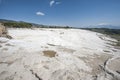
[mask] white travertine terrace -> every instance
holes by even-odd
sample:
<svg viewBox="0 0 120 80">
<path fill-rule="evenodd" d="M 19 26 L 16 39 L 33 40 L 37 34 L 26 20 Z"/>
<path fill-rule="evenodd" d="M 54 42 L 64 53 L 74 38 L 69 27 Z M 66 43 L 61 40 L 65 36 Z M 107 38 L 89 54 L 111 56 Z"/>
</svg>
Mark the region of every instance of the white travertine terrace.
<svg viewBox="0 0 120 80">
<path fill-rule="evenodd" d="M 0 80 L 120 80 L 120 51 L 119 49 L 116 49 L 112 46 L 107 43 L 111 43 L 117 41 L 113 39 L 105 36 L 105 35 L 98 33 L 85 30 L 77 29 L 43 29 L 45 28 L 39 29 L 33 29 L 35 30 L 29 29 L 16 29 L 12 28 L 14 29 L 8 29 L 9 34 L 14 38 L 12 39 L 8 39 L 1 37 L 0 38 Z M 48 51 L 47 56 L 45 54 L 44 56 L 44 51 Z M 53 55 L 52 58 L 48 55 Z M 52 52 L 55 52 L 54 56 L 52 53 Z"/>
</svg>

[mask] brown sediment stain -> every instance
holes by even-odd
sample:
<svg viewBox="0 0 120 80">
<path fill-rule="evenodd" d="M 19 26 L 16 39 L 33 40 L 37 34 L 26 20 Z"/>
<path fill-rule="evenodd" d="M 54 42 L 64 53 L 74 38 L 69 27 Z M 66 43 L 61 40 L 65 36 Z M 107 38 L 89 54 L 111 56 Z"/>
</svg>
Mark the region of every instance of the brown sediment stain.
<svg viewBox="0 0 120 80">
<path fill-rule="evenodd" d="M 44 51 L 43 52 L 44 56 L 52 58 L 53 57 L 55 57 L 56 53 L 55 51 L 51 50 L 46 50 Z"/>
</svg>

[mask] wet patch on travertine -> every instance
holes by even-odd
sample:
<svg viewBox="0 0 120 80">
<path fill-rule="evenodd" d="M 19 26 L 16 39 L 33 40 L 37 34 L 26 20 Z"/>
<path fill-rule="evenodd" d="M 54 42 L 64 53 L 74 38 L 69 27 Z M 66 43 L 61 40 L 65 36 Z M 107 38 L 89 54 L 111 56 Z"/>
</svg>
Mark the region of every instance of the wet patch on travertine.
<svg viewBox="0 0 120 80">
<path fill-rule="evenodd" d="M 103 50 L 103 51 L 108 53 L 112 51 L 107 50 Z"/>
<path fill-rule="evenodd" d="M 60 35 L 64 34 L 64 32 L 60 32 Z"/>
<path fill-rule="evenodd" d="M 7 64 L 8 66 L 14 63 L 14 61 L 10 61 L 8 62 L 0 62 L 0 64 Z"/>
<path fill-rule="evenodd" d="M 48 49 L 50 47 L 46 46 L 44 48 Z"/>
<path fill-rule="evenodd" d="M 0 45 L 0 49 L 2 46 L 3 45 Z"/>
<path fill-rule="evenodd" d="M 43 52 L 44 56 L 48 57 L 52 57 L 50 58 L 55 57 L 56 53 L 55 51 L 51 50 L 46 50 L 44 51 Z"/>
<path fill-rule="evenodd" d="M 45 65 L 43 66 L 45 69 L 49 69 L 49 67 Z"/>
<path fill-rule="evenodd" d="M 0 41 L 0 43 L 6 43 L 8 41 Z"/>
<path fill-rule="evenodd" d="M 7 73 L 7 71 L 3 71 L 0 73 L 0 77 L 1 76 Z"/>
<path fill-rule="evenodd" d="M 55 30 L 51 30 L 49 31 L 53 31 Z"/>
<path fill-rule="evenodd" d="M 49 46 L 57 46 L 53 44 L 50 44 L 48 43 Z"/>
<path fill-rule="evenodd" d="M 92 67 L 92 72 L 91 73 L 92 75 L 96 75 L 100 73 L 101 71 L 100 65 L 103 65 L 104 63 L 107 59 L 112 57 L 112 55 L 108 54 L 99 55 L 95 54 L 94 55 L 86 57 L 78 57 L 83 60 L 86 64 L 87 65 L 91 67 Z"/>
<path fill-rule="evenodd" d="M 7 46 L 14 46 L 14 45 L 7 43 L 8 44 L 4 44 Z"/>
<path fill-rule="evenodd" d="M 116 49 L 112 49 L 113 52 L 117 52 L 117 50 Z"/>
<path fill-rule="evenodd" d="M 7 48 L 3 48 L 2 51 L 7 51 L 9 49 Z"/>
</svg>

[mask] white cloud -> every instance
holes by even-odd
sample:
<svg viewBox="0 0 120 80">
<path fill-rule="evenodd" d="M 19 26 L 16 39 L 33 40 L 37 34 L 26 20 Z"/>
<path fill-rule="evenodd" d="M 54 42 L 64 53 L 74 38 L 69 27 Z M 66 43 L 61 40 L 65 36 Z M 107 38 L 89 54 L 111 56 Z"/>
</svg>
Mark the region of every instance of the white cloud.
<svg viewBox="0 0 120 80">
<path fill-rule="evenodd" d="M 54 0 L 50 1 L 50 7 L 52 7 L 55 2 Z"/>
<path fill-rule="evenodd" d="M 36 15 L 40 16 L 44 16 L 45 14 L 44 13 L 39 11 L 40 12 L 36 12 Z"/>
<path fill-rule="evenodd" d="M 51 0 L 49 4 L 50 4 L 50 8 L 51 7 L 55 4 L 57 5 L 62 3 L 60 2 L 58 2 L 54 0 Z"/>
</svg>

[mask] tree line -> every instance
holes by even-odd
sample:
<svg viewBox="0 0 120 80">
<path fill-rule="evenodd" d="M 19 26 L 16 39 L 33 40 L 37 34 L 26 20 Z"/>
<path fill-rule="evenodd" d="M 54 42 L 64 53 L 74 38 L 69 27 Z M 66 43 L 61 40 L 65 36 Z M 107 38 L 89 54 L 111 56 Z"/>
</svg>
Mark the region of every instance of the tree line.
<svg viewBox="0 0 120 80">
<path fill-rule="evenodd" d="M 32 26 L 32 24 L 23 22 L 6 22 L 2 23 L 4 26 L 12 28 L 31 28 Z"/>
<path fill-rule="evenodd" d="M 2 24 L 7 27 L 12 28 L 63 28 L 68 29 L 66 28 L 71 28 L 73 27 L 65 26 L 53 26 L 43 25 L 39 25 L 35 24 L 37 25 L 31 23 L 23 22 L 3 22 Z"/>
</svg>

